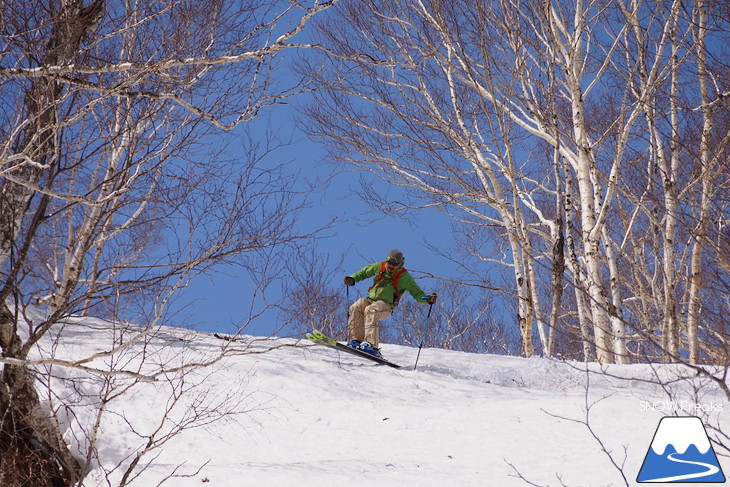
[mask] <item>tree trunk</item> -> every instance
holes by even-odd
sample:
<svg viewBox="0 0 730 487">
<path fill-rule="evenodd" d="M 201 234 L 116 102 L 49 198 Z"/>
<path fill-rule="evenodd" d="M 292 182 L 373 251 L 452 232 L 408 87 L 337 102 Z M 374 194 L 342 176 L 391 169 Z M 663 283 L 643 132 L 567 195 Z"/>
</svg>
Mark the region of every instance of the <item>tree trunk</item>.
<svg viewBox="0 0 730 487">
<path fill-rule="evenodd" d="M 0 391 L 0 449 L 3 453 L 0 457 L 0 478 L 3 482 L 3 487 L 30 486 L 38 487 L 49 486 L 58 487 L 71 485 L 82 478 L 81 468 L 78 462 L 71 454 L 55 424 L 50 422 L 41 408 L 40 401 L 35 386 L 35 373 L 27 367 L 6 364 L 3 370 Z M 4 357 L 18 358 L 27 356 L 27 352 L 17 333 L 17 322 L 7 306 L 3 305 L 0 342 Z"/>
<path fill-rule="evenodd" d="M 613 351 L 615 356 L 616 363 L 621 364 L 627 364 L 630 362 L 626 342 L 626 337 L 623 313 L 623 304 L 621 296 L 619 281 L 619 264 L 612 247 L 612 243 L 605 227 L 602 232 L 604 242 L 605 254 L 608 264 L 610 280 L 611 302 L 609 309 L 609 314 L 614 345 Z"/>
<path fill-rule="evenodd" d="M 593 184 L 590 177 L 591 165 L 588 147 L 579 148 L 578 161 L 576 166 L 580 201 L 583 247 L 586 264 L 586 281 L 590 308 L 593 321 L 593 329 L 597 361 L 604 363 L 613 363 L 614 359 L 612 338 L 608 316 L 608 304 L 602 281 L 602 269 L 600 253 L 598 225 L 600 225 L 595 216 L 595 197 Z M 581 119 L 581 113 L 575 119 Z"/>
<path fill-rule="evenodd" d="M 705 44 L 705 39 L 708 20 L 708 6 L 703 2 L 698 2 L 696 8 L 698 23 L 695 35 L 698 67 L 697 74 L 701 94 L 703 122 L 700 144 L 701 192 L 701 199 L 697 225 L 694 232 L 694 244 L 692 249 L 690 275 L 689 303 L 687 325 L 687 334 L 689 345 L 689 362 L 696 365 L 699 360 L 699 347 L 698 330 L 700 318 L 701 304 L 700 290 L 703 285 L 701 280 L 702 266 L 702 258 L 705 251 L 705 243 L 709 222 L 709 210 L 712 197 L 715 158 L 713 156 L 710 145 L 713 125 L 713 111 L 708 87 L 709 77 L 706 61 Z"/>
<path fill-rule="evenodd" d="M 0 461 L 0 478 L 5 486 L 23 485 L 44 486 L 57 486 L 70 485 L 81 478 L 80 466 L 70 453 L 55 424 L 51 423 L 41 409 L 40 401 L 35 388 L 35 376 L 32 370 L 21 365 L 6 364 L 3 369 L 0 391 L 0 449 L 4 452 Z M 55 145 L 59 106 L 64 95 L 62 84 L 50 76 L 36 78 L 25 94 L 25 120 L 23 134 L 15 153 L 24 157 L 16 167 L 8 168 L 0 189 L 0 268 L 7 269 L 12 267 L 11 256 L 19 242 L 18 236 L 23 219 L 36 192 L 35 188 L 45 178 L 52 179 L 56 164 Z M 40 69 L 65 65 L 73 62 L 87 33 L 96 24 L 104 2 L 97 0 L 86 8 L 81 0 L 63 1 L 56 15 L 52 33 Z M 3 357 L 24 360 L 29 352 L 17 332 L 18 321 L 5 302 L 12 290 L 12 285 L 6 287 L 0 295 L 0 345 Z"/>
</svg>

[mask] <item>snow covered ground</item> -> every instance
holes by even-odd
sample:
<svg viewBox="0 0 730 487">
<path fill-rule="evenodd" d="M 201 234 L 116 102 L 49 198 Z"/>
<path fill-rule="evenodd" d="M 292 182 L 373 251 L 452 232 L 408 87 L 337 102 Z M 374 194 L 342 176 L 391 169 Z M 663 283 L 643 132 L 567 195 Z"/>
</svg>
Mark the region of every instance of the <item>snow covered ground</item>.
<svg viewBox="0 0 730 487">
<path fill-rule="evenodd" d="M 584 364 L 424 349 L 415 372 L 412 368 L 417 349 L 383 344 L 384 356 L 408 367 L 395 370 L 304 341 L 247 337 L 235 342 L 175 328 L 162 328 L 152 337 L 115 356 L 116 368 L 148 374 L 158 366 L 170 371 L 153 382 L 138 382 L 131 374 L 101 376 L 54 365 L 55 394 L 72 407 L 59 409 L 67 439 L 84 452 L 104 394 L 108 396 L 100 422 L 95 465 L 85 485 L 117 485 L 130 462 L 155 433 L 158 439 L 187 427 L 141 458 L 130 485 L 153 486 L 175 471 L 176 476 L 163 485 L 227 487 L 258 486 L 525 486 L 606 486 L 633 485 L 661 417 L 697 411 L 705 423 L 729 431 L 725 399 L 707 380 L 680 381 L 661 387 L 655 383 L 657 377 L 667 380 L 687 371 L 675 366 L 652 367 L 644 365 L 601 367 L 592 363 L 587 374 Z M 120 335 L 102 321 L 80 320 L 57 329 L 60 341 L 40 343 L 40 355 L 77 360 L 112 349 Z M 202 370 L 174 371 L 182 363 L 212 360 L 214 364 Z M 103 356 L 83 364 L 90 367 L 106 368 L 112 359 Z M 730 459 L 719 457 L 726 475 L 730 470 Z M 224 346 L 230 355 L 216 361 Z"/>
</svg>

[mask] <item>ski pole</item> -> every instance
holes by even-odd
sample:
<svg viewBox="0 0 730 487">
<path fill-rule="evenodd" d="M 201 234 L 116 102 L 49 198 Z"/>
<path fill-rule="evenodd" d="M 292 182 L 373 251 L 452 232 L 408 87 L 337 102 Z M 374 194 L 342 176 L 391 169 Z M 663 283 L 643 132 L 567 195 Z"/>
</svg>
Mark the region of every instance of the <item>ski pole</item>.
<svg viewBox="0 0 730 487">
<path fill-rule="evenodd" d="M 347 317 L 349 323 L 350 313 L 350 306 L 349 287 L 351 286 L 346 286 L 347 305 Z"/>
<path fill-rule="evenodd" d="M 417 364 L 420 357 L 421 350 L 423 346 L 425 339 L 426 334 L 433 304 L 429 304 L 429 310 L 427 316 L 426 321 L 419 345 L 419 348 L 416 361 L 414 365 L 414 371 L 416 370 Z"/>
</svg>

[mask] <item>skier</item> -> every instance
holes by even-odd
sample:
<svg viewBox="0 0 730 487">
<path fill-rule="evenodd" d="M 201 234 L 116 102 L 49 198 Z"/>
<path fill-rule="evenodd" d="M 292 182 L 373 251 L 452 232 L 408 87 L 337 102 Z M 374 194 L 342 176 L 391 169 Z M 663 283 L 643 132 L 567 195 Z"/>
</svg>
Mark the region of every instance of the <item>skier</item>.
<svg viewBox="0 0 730 487">
<path fill-rule="evenodd" d="M 433 293 L 427 296 L 421 289 L 403 266 L 405 261 L 403 254 L 399 249 L 393 249 L 389 253 L 385 261 L 371 263 L 355 273 L 344 278 L 344 285 L 350 286 L 369 277 L 375 276 L 372 286 L 368 289 L 368 296 L 359 299 L 351 305 L 348 321 L 348 346 L 362 350 L 377 357 L 382 357 L 379 348 L 379 322 L 391 315 L 398 302 L 403 291 L 408 291 L 416 301 L 425 304 L 432 304 L 436 302 L 437 295 Z"/>
</svg>

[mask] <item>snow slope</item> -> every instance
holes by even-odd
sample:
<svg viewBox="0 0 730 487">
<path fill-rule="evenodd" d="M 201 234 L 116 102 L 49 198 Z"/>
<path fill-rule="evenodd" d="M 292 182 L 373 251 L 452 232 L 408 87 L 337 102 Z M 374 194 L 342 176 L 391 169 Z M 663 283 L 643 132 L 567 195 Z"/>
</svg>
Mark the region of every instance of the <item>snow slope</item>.
<svg viewBox="0 0 730 487">
<path fill-rule="evenodd" d="M 137 382 L 127 375 L 100 376 L 64 367 L 53 367 L 55 393 L 72 407 L 60 409 L 68 440 L 83 454 L 101 403 L 95 396 L 111 389 L 122 393 L 103 404 L 94 469 L 87 478 L 86 485 L 117 485 L 125 469 L 157 429 L 162 435 L 195 416 L 196 422 L 141 459 L 131 485 L 154 486 L 174 471 L 176 476 L 163 485 L 227 487 L 260 486 L 444 486 L 529 486 L 588 486 L 633 485 L 661 417 L 670 414 L 667 389 L 650 382 L 658 376 L 669 379 L 684 371 L 676 366 L 614 366 L 603 370 L 593 363 L 586 374 L 585 365 L 538 358 L 530 359 L 423 349 L 416 372 L 411 369 L 418 350 L 384 344 L 384 356 L 409 368 L 390 369 L 304 341 L 247 337 L 235 342 L 175 328 L 162 328 L 150 339 L 115 357 L 116 365 L 128 371 L 150 372 L 157 363 L 171 372 L 152 382 Z M 119 335 L 105 322 L 79 319 L 55 330 L 60 340 L 41 343 L 37 354 L 75 360 L 111 349 Z M 674 401 L 696 405 L 714 404 L 712 412 L 702 420 L 725 429 L 728 423 L 723 396 L 704 380 L 674 382 L 668 388 Z M 200 362 L 217 357 L 223 346 L 231 353 L 203 370 L 194 370 L 183 377 L 173 369 L 184 361 Z M 106 368 L 111 358 L 98 358 L 84 365 Z M 174 422 L 160 425 L 166 409 Z M 720 464 L 728 473 L 730 461 L 721 455 Z M 604 448 L 618 465 L 623 465 L 623 475 L 612 463 Z"/>
</svg>

